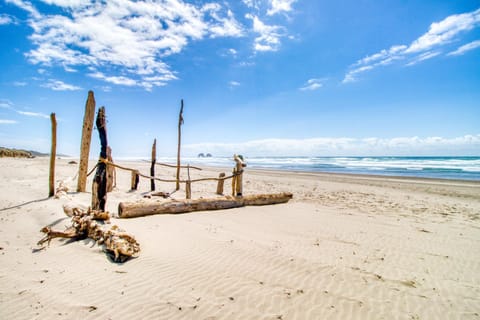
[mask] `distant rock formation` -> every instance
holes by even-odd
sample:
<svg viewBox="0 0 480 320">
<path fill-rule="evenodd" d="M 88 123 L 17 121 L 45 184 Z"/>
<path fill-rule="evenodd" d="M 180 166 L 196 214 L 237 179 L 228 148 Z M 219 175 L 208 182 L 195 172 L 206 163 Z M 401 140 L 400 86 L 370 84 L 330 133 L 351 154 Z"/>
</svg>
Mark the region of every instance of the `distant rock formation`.
<svg viewBox="0 0 480 320">
<path fill-rule="evenodd" d="M 201 158 L 208 157 L 212 157 L 212 154 L 208 153 L 207 154 L 201 153 L 199 153 L 197 157 Z"/>
</svg>

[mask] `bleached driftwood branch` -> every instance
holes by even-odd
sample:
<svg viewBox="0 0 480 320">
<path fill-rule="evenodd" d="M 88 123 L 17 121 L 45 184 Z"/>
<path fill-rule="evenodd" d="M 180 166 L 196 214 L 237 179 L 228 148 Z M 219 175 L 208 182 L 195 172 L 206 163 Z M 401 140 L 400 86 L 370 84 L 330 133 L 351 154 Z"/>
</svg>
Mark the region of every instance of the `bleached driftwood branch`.
<svg viewBox="0 0 480 320">
<path fill-rule="evenodd" d="M 71 217 L 72 225 L 63 231 L 52 230 L 48 225 L 40 230 L 46 235 L 36 244 L 43 247 L 46 242 L 49 246 L 51 240 L 55 238 L 68 238 L 80 240 L 87 238 L 91 238 L 101 245 L 103 244 L 107 253 L 113 254 L 113 261 L 123 262 L 138 255 L 140 251 L 140 246 L 133 236 L 128 234 L 115 225 L 109 228 L 99 221 L 108 221 L 110 217 L 109 213 L 90 209 L 84 210 L 74 207 L 65 206 L 64 211 L 66 215 Z"/>
</svg>

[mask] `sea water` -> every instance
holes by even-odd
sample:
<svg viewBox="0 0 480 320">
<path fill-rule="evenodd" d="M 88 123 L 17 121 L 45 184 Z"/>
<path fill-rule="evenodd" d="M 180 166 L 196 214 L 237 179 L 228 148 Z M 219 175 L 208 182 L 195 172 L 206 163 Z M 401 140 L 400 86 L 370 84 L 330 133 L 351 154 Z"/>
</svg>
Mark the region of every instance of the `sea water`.
<svg viewBox="0 0 480 320">
<path fill-rule="evenodd" d="M 281 170 L 313 172 L 345 173 L 379 175 L 392 176 L 403 176 L 429 178 L 454 179 L 465 180 L 480 180 L 480 157 L 244 157 L 249 168 L 259 168 Z M 182 158 L 182 164 L 230 167 L 235 165 L 231 157 L 220 157 L 198 158 Z M 170 159 L 163 159 L 168 162 Z"/>
</svg>

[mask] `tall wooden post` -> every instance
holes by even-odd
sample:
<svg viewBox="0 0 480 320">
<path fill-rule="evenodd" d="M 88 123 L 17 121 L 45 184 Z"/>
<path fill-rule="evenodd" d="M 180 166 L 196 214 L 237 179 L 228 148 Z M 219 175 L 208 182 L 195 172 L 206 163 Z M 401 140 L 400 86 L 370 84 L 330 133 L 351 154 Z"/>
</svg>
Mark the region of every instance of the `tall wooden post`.
<svg viewBox="0 0 480 320">
<path fill-rule="evenodd" d="M 186 193 L 186 199 L 191 199 L 191 184 L 190 171 L 190 167 L 188 164 L 187 168 L 188 180 L 187 179 L 185 189 Z"/>
<path fill-rule="evenodd" d="M 95 175 L 93 180 L 92 191 L 92 209 L 95 210 L 105 211 L 106 202 L 107 198 L 107 174 L 106 165 L 103 161 L 99 161 Z M 98 111 L 96 122 L 97 129 L 98 129 L 101 147 L 100 156 L 101 159 L 107 159 L 107 138 L 106 127 L 105 112 L 105 108 L 102 106 Z"/>
<path fill-rule="evenodd" d="M 95 113 L 95 102 L 94 95 L 93 91 L 88 91 L 88 97 L 86 103 L 83 124 L 80 155 L 79 172 L 77 187 L 77 192 L 86 192 L 86 184 L 88 167 L 88 163 L 90 148 L 91 138 Z"/>
<path fill-rule="evenodd" d="M 152 177 L 156 176 L 155 175 L 156 154 L 156 139 L 154 139 L 154 142 L 152 146 L 151 162 L 150 175 Z M 155 191 L 155 181 L 153 178 L 150 180 L 151 184 L 151 191 Z"/>
<path fill-rule="evenodd" d="M 49 197 L 50 197 L 54 196 L 55 192 L 55 188 L 54 184 L 55 178 L 55 169 L 56 147 L 56 126 L 57 126 L 55 113 L 51 113 L 50 117 L 51 121 L 51 145 L 50 160 L 49 181 Z"/>
<path fill-rule="evenodd" d="M 177 159 L 177 163 L 176 182 L 176 190 L 180 190 L 180 161 L 181 141 L 181 126 L 184 122 L 183 115 L 183 110 L 184 106 L 183 99 L 181 101 L 181 107 L 179 115 L 178 128 L 178 140 Z"/>
</svg>

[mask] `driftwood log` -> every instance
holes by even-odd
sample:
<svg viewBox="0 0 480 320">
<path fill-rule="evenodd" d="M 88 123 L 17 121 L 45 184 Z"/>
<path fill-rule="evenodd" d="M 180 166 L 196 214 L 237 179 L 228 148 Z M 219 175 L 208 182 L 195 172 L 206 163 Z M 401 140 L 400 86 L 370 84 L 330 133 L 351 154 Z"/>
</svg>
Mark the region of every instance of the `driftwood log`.
<svg viewBox="0 0 480 320">
<path fill-rule="evenodd" d="M 292 193 L 280 193 L 276 194 L 267 194 L 249 195 L 241 197 L 225 197 L 198 199 L 175 200 L 131 202 L 120 202 L 118 212 L 120 218 L 127 218 L 138 217 L 157 214 L 175 214 L 192 212 L 196 211 L 217 210 L 235 208 L 246 206 L 256 206 L 286 203 L 293 197 Z"/>
<path fill-rule="evenodd" d="M 102 221 L 107 221 L 111 218 L 108 212 L 93 210 L 89 209 L 85 210 L 78 208 L 65 206 L 64 209 L 65 214 L 71 217 L 72 225 L 63 231 L 56 231 L 47 226 L 41 229 L 45 236 L 37 244 L 43 248 L 46 242 L 48 246 L 53 238 L 67 238 L 79 240 L 87 238 L 91 238 L 99 244 L 104 246 L 106 253 L 110 255 L 115 262 L 124 262 L 130 258 L 138 255 L 140 251 L 140 246 L 133 236 L 126 233 L 115 225 L 109 228 L 104 225 Z"/>
</svg>

